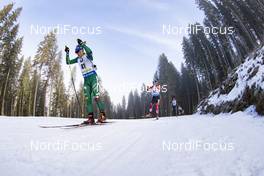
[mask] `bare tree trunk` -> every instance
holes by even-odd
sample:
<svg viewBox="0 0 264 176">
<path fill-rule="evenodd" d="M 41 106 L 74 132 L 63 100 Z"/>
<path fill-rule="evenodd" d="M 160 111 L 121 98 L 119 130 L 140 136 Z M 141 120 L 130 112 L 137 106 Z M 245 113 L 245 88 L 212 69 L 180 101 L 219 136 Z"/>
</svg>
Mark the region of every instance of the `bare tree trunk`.
<svg viewBox="0 0 264 176">
<path fill-rule="evenodd" d="M 44 95 L 43 109 L 43 116 L 47 116 L 48 110 L 46 112 L 46 108 L 47 94 L 48 84 L 50 79 L 48 77 L 46 81 L 45 80 L 44 89 L 44 93 L 43 97 Z"/>
<path fill-rule="evenodd" d="M 29 99 L 28 104 L 28 114 L 26 115 L 30 116 L 31 114 L 31 90 L 29 94 L 29 97 L 28 101 Z"/>
<path fill-rule="evenodd" d="M 14 110 L 13 114 L 15 114 L 12 116 L 17 116 L 18 114 L 18 110 L 17 112 L 18 106 L 18 96 L 16 96 L 14 102 L 14 108 L 13 112 Z"/>
<path fill-rule="evenodd" d="M 35 92 L 33 106 L 33 116 L 37 115 L 36 114 L 36 101 L 37 97 L 38 87 L 39 81 L 37 77 L 37 82 L 35 88 Z"/>
<path fill-rule="evenodd" d="M 19 116 L 22 116 L 23 114 L 23 106 L 24 102 L 23 104 L 24 95 L 24 91 L 22 91 L 21 96 L 20 105 L 19 112 Z"/>
<path fill-rule="evenodd" d="M 10 116 L 13 116 L 13 98 L 11 97 L 10 111 Z"/>
<path fill-rule="evenodd" d="M 7 84 L 9 77 L 10 73 L 10 69 L 9 68 L 8 72 L 5 83 L 5 85 L 3 93 L 2 106 L 1 116 L 2 115 L 4 115 L 5 111 L 4 112 L 5 108 L 5 98 L 6 92 Z"/>
<path fill-rule="evenodd" d="M 193 67 L 194 72 L 194 76 L 195 82 L 197 93 L 198 98 L 197 102 L 199 103 L 201 99 L 200 94 L 199 84 L 197 76 L 198 76 L 196 71 Z"/>
<path fill-rule="evenodd" d="M 210 90 L 212 91 L 213 88 L 211 87 L 213 87 L 212 84 L 209 72 L 208 68 L 205 62 L 203 61 L 205 60 L 202 60 L 203 64 L 206 69 L 206 75 L 208 79 L 209 85 Z"/>
<path fill-rule="evenodd" d="M 47 116 L 50 116 L 51 112 L 51 104 L 52 100 L 53 86 L 53 81 L 51 81 L 50 91 L 49 102 L 48 109 Z M 55 110 L 55 112 L 56 112 L 56 111 Z M 56 116 L 56 115 L 55 114 L 55 116 Z"/>
<path fill-rule="evenodd" d="M 45 87 L 44 89 L 44 93 L 43 97 L 44 95 L 43 106 L 43 116 L 46 116 L 46 112 L 45 114 L 46 110 L 45 112 L 46 104 L 46 97 L 47 87 Z"/>
<path fill-rule="evenodd" d="M 22 92 L 21 105 L 21 114 L 20 115 L 24 116 L 24 89 Z"/>
</svg>

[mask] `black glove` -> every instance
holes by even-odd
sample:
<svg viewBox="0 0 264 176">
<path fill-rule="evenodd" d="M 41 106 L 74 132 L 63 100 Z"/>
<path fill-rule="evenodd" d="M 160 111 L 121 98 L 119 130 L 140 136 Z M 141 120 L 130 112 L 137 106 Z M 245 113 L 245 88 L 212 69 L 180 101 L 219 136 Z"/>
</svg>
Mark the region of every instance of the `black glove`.
<svg viewBox="0 0 264 176">
<path fill-rule="evenodd" d="M 80 45 L 84 44 L 82 43 L 84 42 L 80 39 L 77 39 L 77 43 Z"/>
<path fill-rule="evenodd" d="M 69 47 L 65 46 L 65 52 L 68 54 L 70 50 Z"/>
</svg>

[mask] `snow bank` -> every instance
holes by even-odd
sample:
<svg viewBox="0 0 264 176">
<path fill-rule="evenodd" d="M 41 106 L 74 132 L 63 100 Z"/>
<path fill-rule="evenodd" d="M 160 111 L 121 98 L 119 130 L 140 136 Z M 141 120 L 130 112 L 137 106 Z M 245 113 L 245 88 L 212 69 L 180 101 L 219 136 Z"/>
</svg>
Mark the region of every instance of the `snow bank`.
<svg viewBox="0 0 264 176">
<path fill-rule="evenodd" d="M 258 50 L 246 59 L 244 63 L 237 67 L 235 72 L 229 75 L 227 79 L 222 86 L 215 90 L 211 92 L 209 96 L 199 104 L 197 111 L 201 113 L 205 113 L 212 112 L 217 114 L 223 112 L 235 112 L 240 110 L 244 110 L 252 105 L 256 106 L 256 110 L 261 114 L 264 114 L 264 109 L 262 101 L 264 100 L 263 89 L 264 91 L 264 47 Z"/>
</svg>

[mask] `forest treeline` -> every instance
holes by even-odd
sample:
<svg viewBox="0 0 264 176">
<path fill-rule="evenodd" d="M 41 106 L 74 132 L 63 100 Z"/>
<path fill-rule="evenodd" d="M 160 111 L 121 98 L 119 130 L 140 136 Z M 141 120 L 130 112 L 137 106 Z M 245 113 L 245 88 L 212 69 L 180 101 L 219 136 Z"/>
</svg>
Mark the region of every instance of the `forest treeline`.
<svg viewBox="0 0 264 176">
<path fill-rule="evenodd" d="M 79 117 L 83 116 L 84 108 L 79 106 L 74 93 L 72 85 L 66 87 L 64 81 L 64 77 L 61 65 L 65 60 L 58 48 L 56 36 L 53 32 L 47 34 L 39 44 L 35 56 L 26 58 L 20 56 L 23 38 L 18 36 L 18 31 L 19 27 L 18 18 L 23 8 L 14 9 L 14 4 L 12 3 L 3 7 L 0 12 L 0 83 L 1 87 L 0 92 L 0 109 L 1 115 L 12 116 L 50 116 L 73 117 Z M 84 105 L 83 89 L 77 91 L 80 102 Z M 106 91 L 103 96 L 106 102 L 110 99 Z M 73 68 L 72 73 L 73 80 L 76 79 L 75 72 Z"/>
<path fill-rule="evenodd" d="M 153 80 L 159 80 L 160 85 L 167 85 L 167 93 L 161 93 L 160 110 L 160 116 L 170 116 L 172 111 L 171 106 L 171 97 L 175 96 L 179 105 L 183 108 L 185 114 L 192 114 L 195 110 L 197 105 L 204 97 L 208 96 L 209 92 L 220 86 L 222 81 L 226 79 L 229 73 L 235 68 L 242 63 L 249 54 L 261 46 L 263 46 L 264 38 L 264 0 L 249 0 L 245 1 L 235 0 L 196 0 L 197 7 L 204 12 L 205 16 L 203 24 L 196 23 L 189 25 L 190 29 L 199 27 L 205 30 L 200 30 L 196 33 L 190 32 L 189 35 L 183 38 L 182 47 L 185 62 L 181 66 L 181 70 L 177 70 L 173 63 L 167 58 L 165 54 L 160 55 L 156 72 L 153 75 Z M 35 55 L 28 58 L 21 57 L 21 50 L 23 43 L 23 37 L 18 36 L 19 26 L 18 19 L 23 8 L 14 8 L 14 4 L 12 3 L 3 7 L 0 11 L 0 104 L 0 114 L 10 116 L 49 116 L 72 117 L 80 117 L 85 116 L 85 99 L 83 93 L 82 85 L 78 86 L 80 88 L 77 92 L 81 106 L 80 107 L 73 90 L 73 85 L 66 86 L 64 82 L 64 77 L 61 65 L 65 60 L 61 52 L 58 47 L 56 35 L 52 32 L 46 35 L 39 44 Z M 102 97 L 106 104 L 106 112 L 109 118 L 141 118 L 147 113 L 151 95 L 142 89 L 141 90 L 132 90 L 127 99 L 123 97 L 122 102 L 114 106 L 107 91 L 102 92 Z M 206 33 L 205 29 L 218 27 L 220 29 L 230 27 L 234 28 L 232 33 Z M 71 72 L 74 82 L 76 78 L 75 68 Z M 143 89 L 147 85 L 142 84 Z"/>
<path fill-rule="evenodd" d="M 171 115 L 171 97 L 176 96 L 177 102 L 184 110 L 186 114 L 191 114 L 195 111 L 198 104 L 203 98 L 207 97 L 211 91 L 221 86 L 221 84 L 234 69 L 244 61 L 246 57 L 264 44 L 264 0 L 248 0 L 244 1 L 238 0 L 196 0 L 197 7 L 204 12 L 205 16 L 203 24 L 196 23 L 189 26 L 190 31 L 188 36 L 183 38 L 182 47 L 185 62 L 181 67 L 179 72 L 163 53 L 160 57 L 157 71 L 154 76 L 154 80 L 158 79 L 160 83 L 168 85 L 168 92 L 161 94 L 160 111 L 160 116 L 167 116 Z M 139 96 L 137 91 L 129 93 L 128 104 L 126 111 L 128 115 L 124 115 L 124 103 L 118 105 L 117 112 L 117 117 L 141 117 L 148 109 L 141 110 L 149 100 L 146 102 L 146 96 L 144 92 Z M 207 29 L 218 29 L 218 31 L 208 32 Z M 229 29 L 233 29 L 231 33 Z M 198 28 L 202 30 L 195 30 Z"/>
</svg>

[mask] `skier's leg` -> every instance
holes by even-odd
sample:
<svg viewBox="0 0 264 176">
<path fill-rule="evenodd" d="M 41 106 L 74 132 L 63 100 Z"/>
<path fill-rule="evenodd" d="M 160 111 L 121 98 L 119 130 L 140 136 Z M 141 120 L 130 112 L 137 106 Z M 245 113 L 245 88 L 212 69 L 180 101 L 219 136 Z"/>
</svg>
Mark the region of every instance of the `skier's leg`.
<svg viewBox="0 0 264 176">
<path fill-rule="evenodd" d="M 91 113 L 93 113 L 93 107 L 92 102 L 91 89 L 89 85 L 85 85 L 84 88 L 86 103 L 86 109 L 88 114 Z"/>
<path fill-rule="evenodd" d="M 92 124 L 94 123 L 93 110 L 92 97 L 91 93 L 91 89 L 88 78 L 86 78 L 84 82 L 84 93 L 86 101 L 86 108 L 88 115 L 88 120 L 83 123 Z"/>
<path fill-rule="evenodd" d="M 157 102 L 155 107 L 156 111 L 156 115 L 158 116 L 159 112 L 159 103 Z"/>
<path fill-rule="evenodd" d="M 151 101 L 149 108 L 149 112 L 152 113 L 153 105 L 153 103 Z"/>
<path fill-rule="evenodd" d="M 93 75 L 92 78 L 92 93 L 99 109 L 101 111 L 99 112 L 104 112 L 105 108 L 104 102 L 100 99 L 100 90 L 98 80 L 96 75 Z"/>
<path fill-rule="evenodd" d="M 150 118 L 152 117 L 152 111 L 153 107 L 152 100 L 149 106 L 149 111 L 145 116 L 145 117 Z"/>
<path fill-rule="evenodd" d="M 155 106 L 156 112 L 156 119 L 160 118 L 159 117 L 159 103 L 160 99 L 159 101 L 160 97 L 158 97 L 160 96 L 156 97 L 156 102 Z"/>
<path fill-rule="evenodd" d="M 105 110 L 105 105 L 104 104 L 101 100 L 99 96 L 96 96 L 95 99 L 96 102 L 100 112 L 99 118 L 98 118 L 97 122 L 101 123 L 105 121 L 106 120 L 106 116 L 105 112 L 104 108 Z"/>
<path fill-rule="evenodd" d="M 99 85 L 96 74 L 91 77 L 92 81 L 92 94 L 99 110 L 100 111 L 100 115 L 98 119 L 98 122 L 101 122 L 105 121 L 106 117 L 105 112 L 105 107 L 104 103 L 100 98 L 100 92 Z"/>
<path fill-rule="evenodd" d="M 173 112 L 172 116 L 176 116 L 176 108 L 177 107 L 173 106 Z"/>
<path fill-rule="evenodd" d="M 98 96 L 97 96 L 94 98 L 98 107 L 100 112 L 104 112 L 105 106 L 103 102 L 102 100 L 101 102 L 101 98 Z"/>
</svg>

